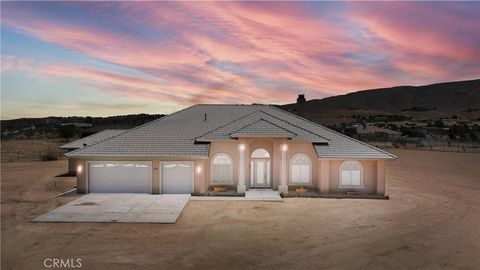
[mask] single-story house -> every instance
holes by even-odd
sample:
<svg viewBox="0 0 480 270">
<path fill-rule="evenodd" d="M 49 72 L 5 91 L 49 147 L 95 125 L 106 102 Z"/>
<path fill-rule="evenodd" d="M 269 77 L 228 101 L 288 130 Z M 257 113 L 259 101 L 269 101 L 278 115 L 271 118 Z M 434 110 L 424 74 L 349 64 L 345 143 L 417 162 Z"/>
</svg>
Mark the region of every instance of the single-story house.
<svg viewBox="0 0 480 270">
<path fill-rule="evenodd" d="M 431 127 L 425 126 L 427 127 L 421 127 L 419 128 L 420 132 L 424 134 L 428 137 L 435 138 L 448 138 L 448 134 L 449 128 L 447 127 Z"/>
<path fill-rule="evenodd" d="M 358 124 L 355 126 L 357 134 L 357 138 L 361 140 L 372 141 L 392 141 L 401 138 L 402 134 L 401 132 L 396 131 L 389 129 L 376 126 L 374 124 L 368 123 L 369 124 L 361 125 L 363 124 Z"/>
<path fill-rule="evenodd" d="M 273 189 L 284 193 L 291 189 L 301 186 L 327 193 L 339 193 L 353 190 L 368 194 L 385 194 L 385 161 L 395 159 L 394 155 L 336 132 L 299 116 L 269 105 L 252 104 L 254 105 L 195 105 L 142 125 L 100 142 L 67 153 L 67 157 L 78 159 L 77 174 L 77 189 L 79 193 L 98 192 L 130 192 L 160 194 L 169 193 L 187 193 L 202 194 L 217 186 L 234 188 L 240 194 L 250 189 Z"/>
<path fill-rule="evenodd" d="M 127 130 L 125 129 L 107 129 L 96 133 L 68 143 L 60 146 L 60 148 L 66 150 L 67 153 L 102 141 L 117 135 Z M 76 175 L 78 163 L 77 165 L 78 159 L 69 156 L 68 161 L 68 175 Z"/>
<path fill-rule="evenodd" d="M 89 128 L 93 126 L 91 123 L 83 123 L 73 122 L 70 122 L 66 123 L 62 123 L 61 126 L 70 126 L 70 125 L 75 127 L 82 128 Z"/>
</svg>

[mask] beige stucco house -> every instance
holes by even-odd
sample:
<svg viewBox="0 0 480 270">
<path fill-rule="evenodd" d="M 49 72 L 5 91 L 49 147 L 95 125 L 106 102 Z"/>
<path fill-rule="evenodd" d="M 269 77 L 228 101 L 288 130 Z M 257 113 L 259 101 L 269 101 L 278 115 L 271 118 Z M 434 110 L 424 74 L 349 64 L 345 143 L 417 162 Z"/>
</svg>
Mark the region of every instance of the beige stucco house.
<svg viewBox="0 0 480 270">
<path fill-rule="evenodd" d="M 256 104 L 252 105 L 196 105 L 124 132 L 105 140 L 68 153 L 67 157 L 78 159 L 77 168 L 78 193 L 97 192 L 134 192 L 160 194 L 165 193 L 187 193 L 202 194 L 216 186 L 230 187 L 240 193 L 253 189 L 271 189 L 286 193 L 290 189 L 301 186 L 327 193 L 342 193 L 352 190 L 367 194 L 385 194 L 385 160 L 396 159 L 394 155 L 336 132 L 298 116 L 272 106 Z"/>
</svg>

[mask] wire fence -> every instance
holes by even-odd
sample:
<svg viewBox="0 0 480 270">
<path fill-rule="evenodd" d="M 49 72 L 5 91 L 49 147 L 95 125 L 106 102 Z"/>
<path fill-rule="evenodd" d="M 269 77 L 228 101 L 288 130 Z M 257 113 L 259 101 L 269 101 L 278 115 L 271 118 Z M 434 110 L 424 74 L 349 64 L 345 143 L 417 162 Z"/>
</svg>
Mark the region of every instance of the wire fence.
<svg viewBox="0 0 480 270">
<path fill-rule="evenodd" d="M 1 151 L 1 162 L 19 162 L 42 161 L 48 161 L 66 159 L 64 151 L 26 151 L 28 152 L 22 151 Z"/>
<path fill-rule="evenodd" d="M 45 139 L 43 140 L 1 140 L 1 162 L 21 162 L 40 161 L 44 161 L 66 159 L 64 155 L 66 152 L 58 147 L 66 142 L 59 140 L 51 140 Z"/>
<path fill-rule="evenodd" d="M 480 153 L 480 141 L 462 141 L 440 140 L 436 140 L 421 138 L 404 138 L 402 139 L 396 140 L 388 142 L 382 141 L 383 142 L 373 141 L 365 141 L 374 146 L 387 148 L 390 147 L 410 149 L 426 150 L 433 151 L 452 152 L 475 153 Z"/>
</svg>

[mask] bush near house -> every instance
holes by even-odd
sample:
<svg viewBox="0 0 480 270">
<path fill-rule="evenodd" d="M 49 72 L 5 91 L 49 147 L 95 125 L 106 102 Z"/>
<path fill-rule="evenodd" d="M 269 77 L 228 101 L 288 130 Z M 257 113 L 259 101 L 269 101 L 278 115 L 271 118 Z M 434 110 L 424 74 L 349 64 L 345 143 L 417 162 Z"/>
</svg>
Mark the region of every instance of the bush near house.
<svg viewBox="0 0 480 270">
<path fill-rule="evenodd" d="M 41 156 L 41 160 L 44 161 L 53 161 L 58 160 L 57 156 L 52 152 L 47 152 L 46 154 L 42 154 Z"/>
</svg>

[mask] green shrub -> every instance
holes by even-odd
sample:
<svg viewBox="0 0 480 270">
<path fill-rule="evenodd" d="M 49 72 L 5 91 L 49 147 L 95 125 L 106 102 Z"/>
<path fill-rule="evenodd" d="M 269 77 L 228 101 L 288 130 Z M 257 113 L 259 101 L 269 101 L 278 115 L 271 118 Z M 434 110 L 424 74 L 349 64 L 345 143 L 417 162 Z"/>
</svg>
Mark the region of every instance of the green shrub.
<svg viewBox="0 0 480 270">
<path fill-rule="evenodd" d="M 41 160 L 44 161 L 54 161 L 59 159 L 51 152 L 47 152 L 49 153 L 43 154 L 41 156 Z"/>
</svg>

